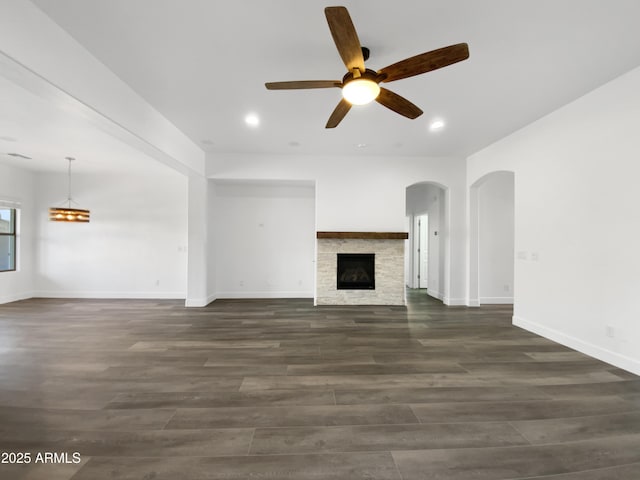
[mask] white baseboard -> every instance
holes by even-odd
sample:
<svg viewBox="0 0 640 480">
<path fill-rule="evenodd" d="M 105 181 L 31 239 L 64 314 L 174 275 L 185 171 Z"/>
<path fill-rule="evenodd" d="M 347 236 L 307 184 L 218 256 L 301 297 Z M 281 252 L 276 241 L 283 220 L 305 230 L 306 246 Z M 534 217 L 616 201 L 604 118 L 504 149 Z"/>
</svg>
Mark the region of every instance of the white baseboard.
<svg viewBox="0 0 640 480">
<path fill-rule="evenodd" d="M 517 326 L 585 354 L 640 376 L 640 361 L 584 341 L 577 338 L 539 324 L 514 315 L 512 318 L 513 325 Z"/>
<path fill-rule="evenodd" d="M 513 297 L 481 297 L 479 301 L 480 305 L 491 304 L 514 304 Z"/>
<path fill-rule="evenodd" d="M 442 299 L 443 303 L 448 306 L 466 306 L 466 303 L 467 304 L 465 299 L 453 298 L 446 297 Z"/>
<path fill-rule="evenodd" d="M 212 294 L 205 298 L 189 298 L 185 299 L 185 307 L 190 308 L 205 307 L 217 299 L 216 294 Z"/>
<path fill-rule="evenodd" d="M 215 295 L 217 299 L 263 299 L 286 298 L 314 298 L 314 292 L 290 291 L 254 291 L 252 292 L 219 292 Z"/>
<path fill-rule="evenodd" d="M 471 307 L 479 307 L 480 305 L 480 301 L 477 299 L 470 299 L 466 301 L 466 306 Z"/>
<path fill-rule="evenodd" d="M 40 298 L 67 298 L 71 299 L 75 298 L 90 299 L 185 299 L 185 292 L 146 292 L 114 291 L 38 291 L 33 294 L 33 297 Z"/>
<path fill-rule="evenodd" d="M 35 297 L 33 293 L 20 293 L 18 294 L 14 294 L 0 297 L 0 304 L 10 303 L 13 302 L 27 299 Z"/>
</svg>

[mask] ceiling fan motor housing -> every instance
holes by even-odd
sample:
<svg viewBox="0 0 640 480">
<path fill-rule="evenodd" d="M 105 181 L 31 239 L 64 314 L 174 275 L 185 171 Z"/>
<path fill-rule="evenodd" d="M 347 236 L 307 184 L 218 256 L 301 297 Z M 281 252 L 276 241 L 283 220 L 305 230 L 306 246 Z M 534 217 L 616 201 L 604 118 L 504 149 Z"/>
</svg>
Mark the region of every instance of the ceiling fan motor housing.
<svg viewBox="0 0 640 480">
<path fill-rule="evenodd" d="M 377 72 L 371 69 L 367 69 L 363 72 L 360 72 L 360 76 L 356 77 L 352 71 L 346 73 L 342 80 L 343 85 L 345 85 L 351 81 L 357 79 L 361 79 L 374 81 L 376 83 L 380 83 L 384 77 L 380 78 Z"/>
</svg>

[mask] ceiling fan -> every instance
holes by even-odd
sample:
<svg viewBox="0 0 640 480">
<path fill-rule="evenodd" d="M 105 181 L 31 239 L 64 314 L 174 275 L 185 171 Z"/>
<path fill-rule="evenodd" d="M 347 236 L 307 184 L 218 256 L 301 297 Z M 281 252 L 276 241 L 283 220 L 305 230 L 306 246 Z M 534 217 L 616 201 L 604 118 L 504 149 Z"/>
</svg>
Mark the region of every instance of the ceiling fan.
<svg viewBox="0 0 640 480">
<path fill-rule="evenodd" d="M 464 60 L 469 57 L 468 45 L 464 43 L 452 45 L 417 55 L 393 64 L 376 71 L 364 67 L 370 51 L 361 45 L 347 8 L 340 6 L 325 8 L 325 13 L 332 36 L 338 51 L 348 71 L 342 80 L 319 80 L 270 82 L 264 85 L 270 90 L 308 89 L 323 88 L 341 88 L 343 97 L 329 118 L 325 128 L 335 128 L 347 114 L 353 105 L 364 105 L 374 100 L 399 114 L 414 120 L 423 113 L 421 109 L 403 97 L 379 85 L 432 71 Z"/>
</svg>

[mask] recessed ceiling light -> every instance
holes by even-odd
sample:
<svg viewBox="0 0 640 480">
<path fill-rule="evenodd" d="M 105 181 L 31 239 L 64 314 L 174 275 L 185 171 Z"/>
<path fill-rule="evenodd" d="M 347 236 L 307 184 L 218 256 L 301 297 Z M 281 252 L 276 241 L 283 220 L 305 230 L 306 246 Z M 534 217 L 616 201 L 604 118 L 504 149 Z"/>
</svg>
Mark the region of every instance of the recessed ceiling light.
<svg viewBox="0 0 640 480">
<path fill-rule="evenodd" d="M 301 144 L 299 142 L 295 141 L 290 141 L 288 145 L 292 147 L 299 147 Z"/>
<path fill-rule="evenodd" d="M 431 131 L 435 131 L 440 130 L 445 127 L 445 123 L 443 120 L 437 119 L 439 120 L 435 120 L 430 124 L 429 128 Z"/>
<path fill-rule="evenodd" d="M 245 123 L 250 126 L 252 127 L 256 127 L 260 124 L 260 120 L 256 113 L 249 113 L 245 118 Z"/>
<path fill-rule="evenodd" d="M 365 143 L 360 143 L 355 145 L 357 146 L 355 147 L 359 148 L 363 148 L 367 147 L 367 144 Z"/>
<path fill-rule="evenodd" d="M 216 143 L 209 139 L 206 139 L 201 141 L 201 143 L 204 145 L 211 146 L 216 145 L 214 144 Z"/>
</svg>

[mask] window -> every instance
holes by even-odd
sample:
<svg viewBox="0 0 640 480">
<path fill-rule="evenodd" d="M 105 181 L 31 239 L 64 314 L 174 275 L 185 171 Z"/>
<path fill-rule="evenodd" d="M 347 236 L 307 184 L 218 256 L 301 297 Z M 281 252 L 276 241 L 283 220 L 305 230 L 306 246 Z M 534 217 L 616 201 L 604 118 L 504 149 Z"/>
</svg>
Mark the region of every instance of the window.
<svg viewBox="0 0 640 480">
<path fill-rule="evenodd" d="M 16 271 L 16 209 L 0 207 L 0 272 L 7 271 Z"/>
</svg>

